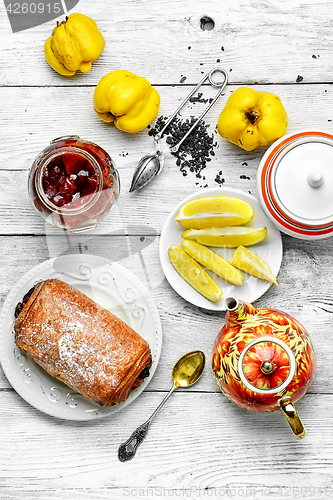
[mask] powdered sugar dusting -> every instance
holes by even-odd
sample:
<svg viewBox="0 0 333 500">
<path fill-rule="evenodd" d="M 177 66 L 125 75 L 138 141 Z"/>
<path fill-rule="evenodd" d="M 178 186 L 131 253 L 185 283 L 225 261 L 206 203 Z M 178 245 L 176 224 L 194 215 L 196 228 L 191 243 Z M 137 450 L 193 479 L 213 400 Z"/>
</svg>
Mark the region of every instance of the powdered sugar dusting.
<svg viewBox="0 0 333 500">
<path fill-rule="evenodd" d="M 48 280 L 29 311 L 16 336 L 18 345 L 50 374 L 58 378 L 78 392 L 93 399 L 95 393 L 102 394 L 103 401 L 108 400 L 126 378 L 131 370 L 136 372 L 149 346 L 138 334 L 118 318 L 72 287 L 58 280 Z M 141 371 L 146 366 L 147 362 L 141 367 Z"/>
</svg>

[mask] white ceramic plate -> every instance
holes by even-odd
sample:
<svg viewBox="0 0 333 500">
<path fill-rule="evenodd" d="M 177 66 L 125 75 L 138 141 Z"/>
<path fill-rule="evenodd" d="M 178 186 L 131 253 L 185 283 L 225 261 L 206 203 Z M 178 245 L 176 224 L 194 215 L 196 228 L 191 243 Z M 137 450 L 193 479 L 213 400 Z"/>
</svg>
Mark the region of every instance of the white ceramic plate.
<svg viewBox="0 0 333 500">
<path fill-rule="evenodd" d="M 11 291 L 4 302 L 0 317 L 0 362 L 9 381 L 18 394 L 34 407 L 50 415 L 65 419 L 83 421 L 92 420 L 115 413 L 136 399 L 149 383 L 156 369 L 160 356 L 162 340 L 161 324 L 157 309 L 146 287 L 130 272 L 120 265 L 98 256 L 79 254 L 65 256 L 49 260 L 34 268 L 21 278 Z M 141 335 L 150 345 L 153 360 L 149 375 L 140 386 L 132 391 L 126 401 L 111 407 L 102 407 L 75 392 L 48 374 L 17 347 L 14 342 L 13 325 L 16 304 L 21 301 L 25 293 L 38 282 L 49 278 L 57 278 L 72 285 L 118 316 Z"/>
<path fill-rule="evenodd" d="M 170 284 L 179 295 L 194 305 L 205 309 L 223 311 L 225 310 L 225 298 L 232 297 L 249 302 L 253 302 L 265 293 L 272 284 L 243 273 L 244 281 L 244 286 L 234 286 L 213 273 L 209 272 L 223 291 L 223 297 L 215 303 L 210 301 L 197 292 L 181 278 L 170 262 L 167 251 L 171 244 L 181 245 L 182 239 L 181 235 L 185 230 L 174 219 L 178 213 L 180 207 L 186 202 L 196 198 L 212 196 L 230 196 L 244 200 L 252 205 L 254 212 L 254 218 L 244 226 L 253 227 L 267 227 L 267 236 L 264 241 L 249 248 L 265 261 L 272 271 L 273 275 L 277 276 L 281 265 L 282 257 L 282 241 L 280 233 L 264 214 L 256 198 L 249 194 L 237 189 L 221 187 L 198 191 L 180 202 L 169 215 L 163 227 L 160 242 L 160 260 L 165 275 Z M 229 261 L 235 249 L 212 248 Z"/>
</svg>

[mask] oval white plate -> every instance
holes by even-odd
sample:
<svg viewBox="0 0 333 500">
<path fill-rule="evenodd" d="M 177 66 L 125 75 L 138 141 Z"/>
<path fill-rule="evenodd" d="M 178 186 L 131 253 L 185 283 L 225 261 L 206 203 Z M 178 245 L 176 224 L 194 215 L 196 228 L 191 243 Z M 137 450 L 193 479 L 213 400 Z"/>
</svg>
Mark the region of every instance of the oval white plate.
<svg viewBox="0 0 333 500">
<path fill-rule="evenodd" d="M 250 227 L 267 227 L 267 236 L 264 241 L 249 248 L 265 261 L 275 276 L 278 274 L 281 264 L 283 252 L 281 234 L 268 219 L 262 210 L 256 198 L 243 191 L 231 188 L 222 187 L 202 190 L 195 193 L 181 201 L 169 215 L 163 227 L 160 242 L 160 259 L 163 271 L 170 284 L 179 295 L 194 305 L 205 309 L 221 311 L 225 311 L 225 298 L 231 296 L 248 302 L 252 302 L 264 294 L 272 284 L 243 273 L 244 281 L 244 286 L 234 286 L 213 273 L 209 272 L 223 291 L 223 297 L 218 302 L 211 302 L 197 292 L 187 283 L 183 280 L 174 268 L 168 257 L 168 249 L 172 244 L 181 245 L 182 239 L 181 235 L 185 230 L 174 220 L 181 206 L 192 199 L 211 196 L 230 196 L 244 200 L 252 205 L 254 212 L 253 220 L 244 225 Z M 212 248 L 229 261 L 235 249 Z"/>
<path fill-rule="evenodd" d="M 5 374 L 12 386 L 22 398 L 36 408 L 50 415 L 65 419 L 83 421 L 91 420 L 109 415 L 117 412 L 137 398 L 146 387 L 154 374 L 160 357 L 162 338 L 161 323 L 157 309 L 146 287 L 130 272 L 120 265 L 98 256 L 79 254 L 59 257 L 47 261 L 35 267 L 22 277 L 9 293 L 3 305 L 0 317 L 0 361 Z M 25 293 L 38 282 L 49 278 L 57 278 L 72 285 L 118 316 L 141 335 L 149 343 L 153 360 L 149 375 L 137 389 L 133 389 L 125 402 L 109 407 L 102 407 L 77 393 L 47 373 L 17 347 L 14 342 L 13 326 L 15 321 L 14 314 L 16 304 L 21 301 Z"/>
</svg>

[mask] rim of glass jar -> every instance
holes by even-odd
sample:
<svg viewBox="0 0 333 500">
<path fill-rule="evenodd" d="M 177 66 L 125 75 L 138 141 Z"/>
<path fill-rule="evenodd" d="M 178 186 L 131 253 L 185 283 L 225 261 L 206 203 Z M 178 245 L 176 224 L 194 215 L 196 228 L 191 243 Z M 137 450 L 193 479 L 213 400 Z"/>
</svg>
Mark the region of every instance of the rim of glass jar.
<svg viewBox="0 0 333 500">
<path fill-rule="evenodd" d="M 103 184 L 103 178 L 100 166 L 95 158 L 89 153 L 81 149 L 74 146 L 64 146 L 47 154 L 38 164 L 38 172 L 35 178 L 35 185 L 37 193 L 41 198 L 46 207 L 53 211 L 53 212 L 65 215 L 75 214 L 79 214 L 87 210 L 96 202 L 100 195 Z M 42 184 L 42 179 L 43 173 L 47 165 L 56 157 L 67 152 L 79 154 L 81 156 L 85 157 L 93 166 L 97 174 L 99 182 L 98 186 L 95 192 L 90 196 L 88 201 L 80 207 L 69 208 L 64 205 L 60 207 L 52 203 L 45 194 Z"/>
</svg>

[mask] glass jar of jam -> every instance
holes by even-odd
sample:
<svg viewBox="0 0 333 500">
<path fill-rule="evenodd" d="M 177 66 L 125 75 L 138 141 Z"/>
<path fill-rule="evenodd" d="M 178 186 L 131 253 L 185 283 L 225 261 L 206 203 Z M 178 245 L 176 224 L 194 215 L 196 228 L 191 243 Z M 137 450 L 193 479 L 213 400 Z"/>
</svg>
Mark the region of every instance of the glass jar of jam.
<svg viewBox="0 0 333 500">
<path fill-rule="evenodd" d="M 36 209 L 41 216 L 50 223 L 58 227 L 74 232 L 84 231 L 92 229 L 107 215 L 119 197 L 120 189 L 119 176 L 113 161 L 105 150 L 91 142 L 81 139 L 77 136 L 69 136 L 53 140 L 35 159 L 29 174 L 28 187 L 31 199 Z"/>
</svg>

